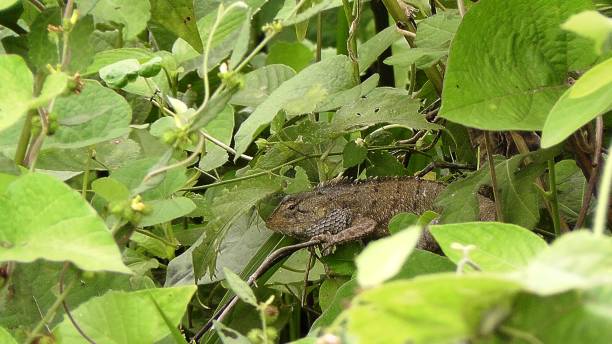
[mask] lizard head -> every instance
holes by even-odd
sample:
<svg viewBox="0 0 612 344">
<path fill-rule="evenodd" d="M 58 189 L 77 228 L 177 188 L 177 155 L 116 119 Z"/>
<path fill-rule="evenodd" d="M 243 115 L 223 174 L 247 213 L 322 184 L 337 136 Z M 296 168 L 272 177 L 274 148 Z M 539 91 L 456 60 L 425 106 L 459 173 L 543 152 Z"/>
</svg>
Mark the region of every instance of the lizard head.
<svg viewBox="0 0 612 344">
<path fill-rule="evenodd" d="M 286 196 L 270 216 L 266 222 L 268 228 L 275 231 L 298 238 L 302 237 L 305 230 L 325 217 L 327 212 L 326 207 L 326 203 L 321 200 L 313 191 L 299 194 Z"/>
</svg>

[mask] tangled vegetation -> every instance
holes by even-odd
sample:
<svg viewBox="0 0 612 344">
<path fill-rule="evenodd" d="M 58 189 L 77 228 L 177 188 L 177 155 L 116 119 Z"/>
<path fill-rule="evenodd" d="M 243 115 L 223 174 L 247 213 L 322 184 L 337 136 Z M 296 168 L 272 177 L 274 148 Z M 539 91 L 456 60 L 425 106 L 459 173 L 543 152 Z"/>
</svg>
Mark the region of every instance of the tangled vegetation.
<svg viewBox="0 0 612 344">
<path fill-rule="evenodd" d="M 612 6 L 607 0 L 285 0 L 0 0 L 0 343 L 435 343 L 612 343 L 612 251 L 610 197 L 612 162 L 609 158 L 612 121 Z M 265 221 L 283 197 L 314 189 L 319 183 L 339 178 L 359 179 L 411 175 L 447 184 L 429 213 L 399 213 L 388 223 L 391 236 L 339 245 L 330 252 L 296 247 L 296 240 L 266 228 Z M 478 195 L 494 201 L 496 222 L 478 222 Z M 426 229 L 441 248 L 437 253 L 421 250 L 416 244 Z"/>
</svg>

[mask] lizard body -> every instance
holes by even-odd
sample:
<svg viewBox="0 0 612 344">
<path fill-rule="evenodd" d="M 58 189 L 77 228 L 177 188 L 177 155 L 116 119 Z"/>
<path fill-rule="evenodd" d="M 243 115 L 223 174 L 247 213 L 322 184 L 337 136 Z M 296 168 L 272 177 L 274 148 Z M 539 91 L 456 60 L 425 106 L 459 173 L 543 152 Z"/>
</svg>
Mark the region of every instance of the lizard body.
<svg viewBox="0 0 612 344">
<path fill-rule="evenodd" d="M 322 241 L 327 247 L 368 237 L 381 237 L 389 234 L 387 227 L 391 218 L 401 212 L 408 212 L 420 215 L 428 210 L 441 211 L 435 204 L 436 197 L 446 188 L 442 183 L 411 177 L 368 179 L 361 181 L 350 181 L 345 179 L 325 183 L 310 191 L 285 197 L 266 222 L 268 228 L 304 241 L 316 238 Z M 480 207 L 480 220 L 492 222 L 495 218 L 495 207 L 493 201 L 481 195 L 477 195 Z M 425 236 L 419 246 L 426 249 L 432 248 L 432 238 Z"/>
</svg>

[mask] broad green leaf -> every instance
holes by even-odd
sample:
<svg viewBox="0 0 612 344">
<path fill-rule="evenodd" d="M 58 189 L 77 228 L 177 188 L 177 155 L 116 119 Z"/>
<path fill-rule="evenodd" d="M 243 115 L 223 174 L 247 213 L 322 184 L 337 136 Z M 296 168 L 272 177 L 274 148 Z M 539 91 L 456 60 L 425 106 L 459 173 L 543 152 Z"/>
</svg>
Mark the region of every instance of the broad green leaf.
<svg viewBox="0 0 612 344">
<path fill-rule="evenodd" d="M 435 273 L 451 272 L 455 271 L 456 267 L 448 258 L 428 251 L 423 250 L 416 248 L 406 260 L 400 270 L 391 280 L 404 280 L 413 278 L 417 276 L 434 274 Z"/>
<path fill-rule="evenodd" d="M 127 82 L 135 80 L 138 75 L 138 72 L 140 68 L 140 63 L 135 59 L 125 59 L 112 64 L 102 67 L 99 71 L 100 78 L 109 86 L 115 88 L 123 88 L 127 83 Z"/>
<path fill-rule="evenodd" d="M 78 72 L 82 74 L 93 61 L 95 52 L 95 48 L 93 44 L 91 44 L 91 37 L 94 30 L 94 21 L 92 16 L 85 16 L 79 18 L 77 22 L 70 32 L 70 37 L 68 42 L 69 46 L 69 52 L 70 56 L 68 61 L 67 70 L 72 74 Z"/>
<path fill-rule="evenodd" d="M 226 281 L 229 285 L 230 289 L 244 302 L 252 305 L 257 307 L 257 300 L 253 292 L 248 284 L 232 271 L 227 268 L 223 269 L 225 275 Z"/>
<path fill-rule="evenodd" d="M 390 237 L 371 242 L 356 259 L 356 263 L 358 271 L 357 276 L 357 280 L 361 287 L 368 288 L 378 286 L 398 273 L 406 260 L 416 245 L 420 237 L 422 231 L 420 227 L 413 226 L 406 229 Z"/>
<path fill-rule="evenodd" d="M 229 69 L 232 70 L 236 68 L 242 60 L 248 51 L 251 35 L 251 24 L 250 20 L 245 20 L 241 28 L 235 43 L 228 65 Z M 250 11 L 246 14 L 247 18 L 252 18 Z"/>
<path fill-rule="evenodd" d="M 195 49 L 199 52 L 202 52 L 202 44 L 197 27 L 193 4 L 193 1 L 187 0 L 150 0 L 151 4 L 151 21 L 157 23 L 169 31 L 173 33 L 187 42 Z"/>
<path fill-rule="evenodd" d="M 102 86 L 97 81 L 87 81 L 80 94 L 71 94 L 66 97 L 58 98 L 55 103 L 54 110 L 58 117 L 59 128 L 54 134 L 45 140 L 45 148 L 79 148 L 110 140 L 128 134 L 132 114 L 130 106 L 123 97 L 111 90 Z"/>
<path fill-rule="evenodd" d="M 502 278 L 484 275 L 474 275 L 460 276 L 453 274 L 437 274 L 408 280 L 395 281 L 363 292 L 354 298 L 351 306 L 334 321 L 336 325 L 344 324 L 344 335 L 355 341 L 366 343 L 452 343 L 466 341 L 479 335 L 481 323 L 490 312 L 507 312 L 511 305 L 511 300 L 519 290 L 519 285 Z"/>
<path fill-rule="evenodd" d="M 542 252 L 533 259 L 529 263 L 524 269 L 511 275 L 516 281 L 522 284 L 526 290 L 539 295 L 550 295 L 565 292 L 572 289 L 586 290 L 591 288 L 612 283 L 612 238 L 598 236 L 586 231 L 575 231 L 558 238 L 549 249 Z"/>
<path fill-rule="evenodd" d="M 65 184 L 49 176 L 32 173 L 23 176 L 10 184 L 5 194 L 0 197 L 0 260 L 5 261 L 31 262 L 37 259 L 44 259 L 54 261 L 70 261 L 83 270 L 101 271 L 102 270 L 129 273 L 129 269 L 123 265 L 119 251 L 110 233 L 102 220 L 80 195 Z"/>
<path fill-rule="evenodd" d="M 188 344 L 184 336 L 179 330 L 172 322 L 172 320 L 168 317 L 157 303 L 152 297 L 151 299 L 155 306 L 158 312 L 162 317 L 164 320 L 165 324 L 167 328 L 170 332 L 175 344 Z"/>
<path fill-rule="evenodd" d="M 108 202 L 112 202 L 128 200 L 130 193 L 128 189 L 125 185 L 114 179 L 110 177 L 104 177 L 94 180 L 91 184 L 92 190 L 99 196 L 103 198 Z"/>
<path fill-rule="evenodd" d="M 192 296 L 196 290 L 197 286 L 185 286 L 181 287 L 148 289 L 134 292 L 110 291 L 102 296 L 93 298 L 71 311 L 72 315 L 79 326 L 91 339 L 99 343 L 107 342 L 112 343 L 154 343 L 171 334 L 163 318 L 157 310 L 155 303 L 172 322 L 174 327 L 178 325 Z M 83 339 L 69 320 L 65 318 L 63 322 L 53 329 L 53 333 L 61 344 L 82 343 Z"/>
<path fill-rule="evenodd" d="M 302 287 L 305 279 L 304 269 L 309 263 L 312 254 L 307 250 L 299 250 L 283 261 L 282 265 L 266 282 L 266 286 L 281 290 L 285 290 L 288 287 L 295 291 L 299 295 L 304 291 Z M 315 260 L 309 271 L 308 278 L 309 281 L 318 281 L 326 278 L 326 273 L 325 268 L 320 261 Z"/>
<path fill-rule="evenodd" d="M 156 200 L 145 203 L 151 206 L 152 210 L 150 214 L 145 215 L 139 223 L 139 225 L 145 227 L 171 221 L 172 220 L 186 215 L 192 212 L 197 207 L 189 198 L 183 197 L 177 197 L 175 198 L 160 200 Z"/>
<path fill-rule="evenodd" d="M 358 46 L 358 55 L 359 69 L 361 73 L 366 71 L 378 58 L 380 55 L 396 41 L 402 37 L 395 27 L 391 26 L 381 31 L 364 43 Z"/>
<path fill-rule="evenodd" d="M 546 242 L 532 232 L 516 225 L 490 222 L 474 222 L 470 223 L 439 225 L 430 226 L 429 230 L 440 246 L 447 257 L 456 263 L 463 258 L 463 253 L 451 247 L 454 242 L 465 246 L 474 245 L 474 249 L 469 252 L 468 258 L 485 271 L 495 272 L 500 271 L 514 271 L 526 266 L 533 257 L 548 248 Z"/>
<path fill-rule="evenodd" d="M 227 105 L 222 112 L 218 114 L 216 118 L 210 121 L 204 128 L 206 132 L 223 143 L 229 146 L 231 142 L 232 135 L 234 127 L 234 111 L 231 106 Z M 200 160 L 199 167 L 205 171 L 209 171 L 219 167 L 226 163 L 229 158 L 227 151 L 210 141 L 206 141 L 206 153 Z"/>
<path fill-rule="evenodd" d="M 309 335 L 313 333 L 317 333 L 318 329 L 330 326 L 336 318 L 345 308 L 346 304 L 348 304 L 357 292 L 359 287 L 356 279 L 351 279 L 338 288 L 329 306 L 324 309 L 322 314 L 318 317 L 310 328 Z"/>
<path fill-rule="evenodd" d="M 244 336 L 239 332 L 224 325 L 220 322 L 215 320 L 213 323 L 214 328 L 222 343 L 225 344 L 249 344 L 252 342 L 248 338 Z"/>
<path fill-rule="evenodd" d="M 412 48 L 384 59 L 384 64 L 402 67 L 409 67 L 413 64 L 415 64 L 416 68 L 423 69 L 433 66 L 445 56 L 447 55 L 447 50 L 439 48 L 422 48 L 418 47 L 416 48 Z"/>
<path fill-rule="evenodd" d="M 332 126 L 335 130 L 342 131 L 352 131 L 364 129 L 370 126 L 381 123 L 398 124 L 408 128 L 421 129 L 437 129 L 442 128 L 438 125 L 427 121 L 424 116 L 418 112 L 421 105 L 419 101 L 410 97 L 407 91 L 394 88 L 377 88 L 363 97 L 358 99 L 354 102 L 344 106 L 337 111 L 332 121 Z"/>
<path fill-rule="evenodd" d="M 539 220 L 539 211 L 540 197 L 535 189 L 534 182 L 535 178 L 543 172 L 546 166 L 544 162 L 553 153 L 545 151 L 528 155 L 534 162 L 526 167 L 520 166 L 526 155 L 517 155 L 507 160 L 495 159 L 495 167 L 498 186 L 500 190 L 502 209 L 505 221 L 519 225 L 526 228 L 531 228 L 536 225 Z M 479 214 L 491 216 L 490 212 L 494 212 L 494 208 L 485 206 L 483 211 L 488 213 L 480 213 L 479 202 L 486 202 L 485 197 L 477 194 L 482 185 L 491 185 L 489 168 L 481 169 L 464 179 L 453 182 L 439 195 L 436 201 L 443 209 L 441 223 L 452 223 L 479 220 Z"/>
<path fill-rule="evenodd" d="M 122 35 L 124 40 L 130 40 L 134 38 L 145 29 L 150 17 L 151 6 L 148 0 L 79 0 L 79 9 L 82 15 L 92 14 L 97 22 L 116 23 L 122 25 Z"/>
<path fill-rule="evenodd" d="M 608 112 L 612 107 L 612 58 L 610 58 L 598 64 L 588 71 L 571 87 L 563 94 L 551 109 L 542 130 L 542 137 L 541 146 L 544 148 L 550 147 L 563 141 L 574 132 L 592 120 L 599 115 Z"/>
<path fill-rule="evenodd" d="M 32 23 L 28 37 L 28 53 L 29 59 L 36 68 L 40 70 L 46 70 L 47 63 L 53 66 L 59 63 L 60 59 L 59 51 L 61 46 L 60 42 L 61 32 L 48 32 L 49 25 L 60 28 L 61 24 L 61 14 L 60 9 L 51 7 L 44 10 L 41 14 L 37 16 L 34 22 Z"/>
<path fill-rule="evenodd" d="M 352 69 L 349 59 L 343 55 L 338 55 L 314 64 L 306 68 L 272 92 L 268 98 L 243 122 L 235 136 L 235 147 L 238 154 L 242 154 L 256 137 L 266 128 L 278 112 L 283 108 L 290 116 L 316 111 L 318 105 L 330 98 L 333 94 L 349 88 L 353 86 Z"/>
<path fill-rule="evenodd" d="M 343 168 L 349 168 L 361 164 L 365 160 L 367 156 L 367 147 L 363 144 L 359 144 L 354 141 L 349 141 L 344 147 L 342 156 L 343 158 Z"/>
<path fill-rule="evenodd" d="M 594 41 L 595 45 L 595 51 L 598 55 L 609 51 L 612 47 L 612 19 L 607 17 L 596 11 L 584 11 L 570 17 L 562 26 L 563 29 L 573 32 L 581 36 L 586 37 Z"/>
<path fill-rule="evenodd" d="M 596 57 L 588 40 L 567 32 L 561 28 L 561 24 L 572 15 L 591 7 L 591 1 L 585 0 L 560 1 L 552 0 L 514 1 L 511 6 L 504 0 L 480 1 L 467 12 L 453 40 L 445 76 L 440 116 L 454 122 L 481 129 L 492 130 L 541 130 L 548 113 L 558 98 L 568 86 L 566 81 L 570 72 L 586 68 L 595 61 Z"/>
<path fill-rule="evenodd" d="M 457 12 L 451 11 L 445 11 L 426 18 L 418 23 L 418 29 L 415 41 L 416 46 L 420 48 L 448 48 L 459 26 L 461 19 Z"/>
<path fill-rule="evenodd" d="M 60 95 L 67 89 L 68 77 L 65 73 L 57 72 L 59 73 L 52 73 L 46 77 L 42 88 L 39 96 L 32 100 L 30 104 L 30 108 L 34 108 L 42 106 L 46 106 L 52 99 Z"/>
<path fill-rule="evenodd" d="M 587 181 L 583 173 L 577 165 L 575 160 L 563 160 L 555 164 L 555 169 L 557 185 L 557 195 L 559 206 L 559 210 L 562 216 L 571 220 L 576 220 L 579 214 L 582 204 L 584 194 L 587 190 Z"/>
<path fill-rule="evenodd" d="M 0 0 L 0 10 L 4 10 L 11 7 L 12 6 L 19 2 L 19 0 Z M 3 330 L 1 329 L 0 329 L 1 332 Z"/>
<path fill-rule="evenodd" d="M 298 42 L 279 42 L 272 45 L 269 49 L 266 59 L 266 64 L 269 65 L 279 64 L 288 66 L 297 72 L 299 72 L 310 64 L 314 59 L 314 53 L 309 47 L 302 43 Z"/>
<path fill-rule="evenodd" d="M 150 169 L 159 161 L 155 158 L 146 158 L 144 159 L 136 160 L 129 163 L 112 172 L 110 176 L 128 187 L 132 193 L 139 187 Z M 182 187 L 187 180 L 186 174 L 186 169 L 184 167 L 173 169 L 164 174 L 162 180 L 153 188 L 141 194 L 145 202 L 148 201 L 167 198 Z"/>
<path fill-rule="evenodd" d="M 324 311 L 328 309 L 333 303 L 334 298 L 338 290 L 344 283 L 349 282 L 345 279 L 339 278 L 326 278 L 321 284 L 319 290 L 318 296 L 318 300 L 320 308 Z"/>
<path fill-rule="evenodd" d="M 1 327 L 0 328 L 0 342 L 6 344 L 17 344 L 17 342 L 14 338 L 5 328 Z M 0 2 L 0 8 L 3 6 L 2 2 Z"/>
<path fill-rule="evenodd" d="M 234 94 L 230 100 L 230 104 L 243 106 L 256 107 L 266 100 L 268 96 L 284 82 L 295 76 L 295 71 L 289 67 L 282 65 L 271 65 L 259 68 L 245 75 L 245 83 L 244 87 Z"/>
<path fill-rule="evenodd" d="M 135 232 L 130 237 L 130 241 L 137 244 L 139 250 L 144 250 L 152 256 L 170 260 L 174 258 L 175 245 L 171 245 L 156 238 L 143 234 L 143 232 Z M 144 258 L 137 262 L 130 261 L 130 268 L 136 272 L 139 268 L 146 272 L 149 266 L 154 267 L 160 266 L 159 265 L 156 259 L 151 260 L 143 257 Z"/>
<path fill-rule="evenodd" d="M 541 343 L 553 343 L 576 344 L 588 343 L 599 344 L 607 344 L 612 336 L 612 315 L 609 311 L 612 307 L 612 288 L 607 286 L 584 291 L 573 291 L 553 296 L 543 297 L 527 294 L 520 294 L 515 301 L 512 314 L 501 325 L 518 331 L 522 334 L 536 339 Z M 508 336 L 498 335 L 500 343 L 507 342 Z"/>
<path fill-rule="evenodd" d="M 143 63 L 154 57 L 153 53 L 148 50 L 141 48 L 121 48 L 119 49 L 106 50 L 97 53 L 94 57 L 93 63 L 88 67 L 86 72 L 82 74 L 87 75 L 97 73 L 101 68 L 123 60 L 134 59 L 138 60 L 138 62 Z"/>
<path fill-rule="evenodd" d="M 33 85 L 33 77 L 24 60 L 19 55 L 0 55 L 0 132 L 5 129 L 9 128 L 22 118 L 29 108 L 29 103 L 32 97 Z"/>
<path fill-rule="evenodd" d="M 32 263 L 18 263 L 11 272 L 8 284 L 0 293 L 0 324 L 13 333 L 19 342 L 23 342 L 28 333 L 41 319 L 40 314 L 49 309 L 56 300 L 58 295 L 58 277 L 63 269 L 63 263 L 40 260 Z M 71 267 L 64 272 L 64 284 L 76 283 L 75 287 L 70 292 L 67 297 L 66 302 L 72 309 L 91 298 L 99 295 L 109 289 L 118 290 L 138 289 L 137 285 L 131 283 L 131 275 L 107 272 L 97 272 L 91 277 L 84 278 L 82 271 L 75 267 Z M 64 312 L 60 309 L 57 313 L 47 324 L 52 327 L 61 321 Z"/>
</svg>

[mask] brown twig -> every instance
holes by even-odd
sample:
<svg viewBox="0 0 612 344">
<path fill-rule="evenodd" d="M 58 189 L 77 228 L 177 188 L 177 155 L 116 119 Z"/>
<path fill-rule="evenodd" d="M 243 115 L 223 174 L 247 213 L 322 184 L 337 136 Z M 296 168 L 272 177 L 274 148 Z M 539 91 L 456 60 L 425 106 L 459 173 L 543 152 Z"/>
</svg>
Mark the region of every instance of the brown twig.
<svg viewBox="0 0 612 344">
<path fill-rule="evenodd" d="M 595 188 L 595 186 L 599 172 L 599 164 L 601 157 L 602 152 L 603 134 L 603 121 L 602 116 L 598 116 L 596 120 L 595 147 L 595 149 L 592 166 L 592 171 L 589 178 L 587 190 L 583 196 L 582 205 L 579 214 L 578 218 L 574 227 L 574 230 L 579 229 L 583 224 L 586 218 L 586 216 Z"/>
<path fill-rule="evenodd" d="M 313 240 L 283 247 L 271 253 L 249 277 L 246 281 L 248 285 L 253 285 L 257 279 L 272 267 L 281 259 L 300 249 L 317 245 L 322 242 L 318 240 Z M 193 338 L 193 342 L 197 342 L 212 326 L 214 321 L 221 321 L 226 317 L 236 304 L 238 300 L 238 296 L 234 296 L 231 300 L 218 311 L 196 334 Z"/>
<path fill-rule="evenodd" d="M 495 200 L 496 213 L 497 217 L 497 221 L 503 222 L 503 217 L 501 201 L 501 196 L 500 198 L 498 187 L 496 175 L 495 165 L 491 151 L 492 150 L 490 141 L 489 132 L 484 132 L 484 134 L 486 152 L 490 170 L 492 187 Z"/>
<path fill-rule="evenodd" d="M 472 170 L 476 170 L 476 167 L 472 165 L 460 164 L 452 163 L 444 161 L 436 161 L 429 163 L 423 170 L 419 171 L 416 175 L 416 177 L 421 178 L 431 171 L 436 168 L 450 168 L 459 169 Z"/>
</svg>

